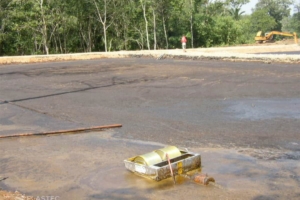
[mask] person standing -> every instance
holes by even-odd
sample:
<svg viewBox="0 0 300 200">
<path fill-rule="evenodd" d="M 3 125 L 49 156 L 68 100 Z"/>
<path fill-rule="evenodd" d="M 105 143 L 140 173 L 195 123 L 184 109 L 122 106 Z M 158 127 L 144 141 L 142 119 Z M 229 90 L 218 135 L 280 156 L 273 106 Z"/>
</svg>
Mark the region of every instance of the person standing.
<svg viewBox="0 0 300 200">
<path fill-rule="evenodd" d="M 185 35 L 183 35 L 181 39 L 182 47 L 183 51 L 185 52 L 186 51 L 186 47 L 187 39 Z"/>
</svg>

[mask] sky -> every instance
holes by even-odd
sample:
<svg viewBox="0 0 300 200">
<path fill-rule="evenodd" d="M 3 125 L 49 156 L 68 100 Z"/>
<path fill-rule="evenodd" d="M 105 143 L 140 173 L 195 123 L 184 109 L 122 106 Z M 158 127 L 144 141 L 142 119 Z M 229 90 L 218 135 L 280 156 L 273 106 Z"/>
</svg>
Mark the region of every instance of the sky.
<svg viewBox="0 0 300 200">
<path fill-rule="evenodd" d="M 249 0 L 251 1 L 247 4 L 243 6 L 242 5 L 242 10 L 245 11 L 245 14 L 251 14 L 252 13 L 251 9 L 255 7 L 255 6 L 258 1 L 259 0 Z"/>
<path fill-rule="evenodd" d="M 252 12 L 252 8 L 255 8 L 255 6 L 258 1 L 259 0 L 249 0 L 251 1 L 247 4 L 243 6 L 242 5 L 242 10 L 246 12 L 243 14 L 251 14 Z M 291 8 L 291 14 L 293 14 L 293 6 L 289 7 Z M 300 4 L 300 0 L 298 0 L 299 2 Z"/>
</svg>

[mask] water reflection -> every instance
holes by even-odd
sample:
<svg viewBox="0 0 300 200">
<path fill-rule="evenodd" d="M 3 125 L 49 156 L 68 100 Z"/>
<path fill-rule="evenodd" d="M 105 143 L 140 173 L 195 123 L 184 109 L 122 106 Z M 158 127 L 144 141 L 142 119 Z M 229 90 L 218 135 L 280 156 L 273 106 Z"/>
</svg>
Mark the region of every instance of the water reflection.
<svg viewBox="0 0 300 200">
<path fill-rule="evenodd" d="M 227 100 L 225 103 L 226 107 L 224 110 L 225 113 L 233 114 L 234 117 L 239 119 L 256 120 L 263 120 L 277 118 L 289 118 L 300 119 L 300 99 L 258 99 L 236 100 L 231 101 Z"/>
</svg>

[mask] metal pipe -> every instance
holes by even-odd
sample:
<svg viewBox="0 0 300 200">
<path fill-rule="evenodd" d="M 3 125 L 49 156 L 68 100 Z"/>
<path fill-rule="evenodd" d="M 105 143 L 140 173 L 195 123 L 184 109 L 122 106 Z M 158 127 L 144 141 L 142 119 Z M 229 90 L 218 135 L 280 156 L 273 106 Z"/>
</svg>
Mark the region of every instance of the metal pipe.
<svg viewBox="0 0 300 200">
<path fill-rule="evenodd" d="M 122 125 L 120 124 L 115 124 L 111 125 L 99 126 L 85 128 L 73 129 L 66 130 L 52 131 L 48 132 L 32 133 L 26 133 L 18 134 L 8 135 L 0 136 L 0 139 L 5 138 L 17 137 L 26 136 L 32 136 L 49 135 L 57 134 L 70 133 L 75 133 L 79 132 L 92 131 L 105 129 L 116 128 L 122 127 Z"/>
</svg>

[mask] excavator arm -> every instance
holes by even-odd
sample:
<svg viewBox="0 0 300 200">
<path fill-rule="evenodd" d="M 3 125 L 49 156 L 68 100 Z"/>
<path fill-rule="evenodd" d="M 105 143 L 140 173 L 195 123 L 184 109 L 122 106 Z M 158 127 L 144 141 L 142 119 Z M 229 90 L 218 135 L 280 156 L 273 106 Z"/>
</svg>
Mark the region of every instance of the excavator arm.
<svg viewBox="0 0 300 200">
<path fill-rule="evenodd" d="M 294 33 L 282 32 L 276 31 L 272 31 L 267 34 L 264 36 L 263 37 L 262 31 L 259 31 L 256 36 L 255 39 L 258 43 L 261 43 L 266 42 L 272 40 L 273 36 L 273 35 L 277 35 L 288 36 L 294 37 L 295 43 L 297 44 L 298 42 L 297 35 L 294 31 Z"/>
</svg>

